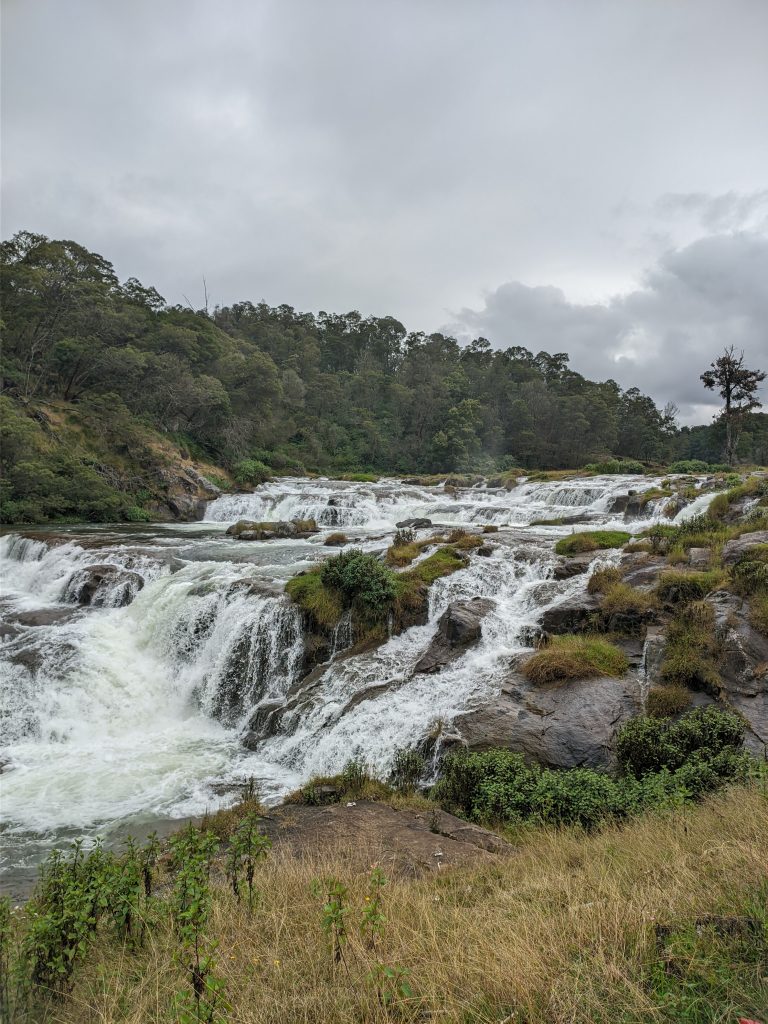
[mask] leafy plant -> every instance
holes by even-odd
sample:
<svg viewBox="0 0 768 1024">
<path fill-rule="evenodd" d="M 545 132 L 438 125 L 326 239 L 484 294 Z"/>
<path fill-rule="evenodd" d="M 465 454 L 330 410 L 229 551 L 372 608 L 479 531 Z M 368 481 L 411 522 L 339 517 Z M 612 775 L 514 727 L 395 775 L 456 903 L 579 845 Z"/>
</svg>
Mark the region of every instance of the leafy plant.
<svg viewBox="0 0 768 1024">
<path fill-rule="evenodd" d="M 367 947 L 371 950 L 375 949 L 376 942 L 382 931 L 385 921 L 382 911 L 382 891 L 388 882 L 379 865 L 373 865 L 368 882 L 368 891 L 366 895 L 360 926 L 360 930 L 366 942 Z"/>
<path fill-rule="evenodd" d="M 241 874 L 244 878 L 247 887 L 249 911 L 253 909 L 254 901 L 254 879 L 256 863 L 266 857 L 271 845 L 271 840 L 258 829 L 259 815 L 255 812 L 250 812 L 244 817 L 231 836 L 227 862 L 227 872 L 234 894 L 239 902 L 241 895 Z"/>
<path fill-rule="evenodd" d="M 397 747 L 394 752 L 390 777 L 390 781 L 396 790 L 406 793 L 415 791 L 421 777 L 425 771 L 426 763 L 423 757 L 417 750 Z"/>
<path fill-rule="evenodd" d="M 214 954 L 217 944 L 206 936 L 205 929 L 210 917 L 211 901 L 209 879 L 212 860 L 219 847 L 218 841 L 212 833 L 204 833 L 191 826 L 171 838 L 172 863 L 176 872 L 170 905 L 174 927 L 180 941 L 179 961 L 188 975 L 189 987 L 177 993 L 174 1002 L 180 1024 L 218 1024 L 227 1008 L 224 982 L 215 972 Z"/>
<path fill-rule="evenodd" d="M 317 880 L 313 883 L 312 890 L 314 896 L 323 899 L 321 921 L 322 928 L 329 938 L 332 960 L 334 967 L 343 961 L 343 947 L 347 940 L 346 917 L 348 911 L 345 903 L 348 893 L 347 887 L 339 880 L 335 878 L 329 878 L 323 881 Z"/>
<path fill-rule="evenodd" d="M 367 978 L 375 988 L 380 1005 L 385 1009 L 389 1009 L 395 1006 L 413 998 L 413 991 L 410 984 L 410 972 L 407 968 L 389 966 L 381 963 L 376 963 Z"/>
</svg>

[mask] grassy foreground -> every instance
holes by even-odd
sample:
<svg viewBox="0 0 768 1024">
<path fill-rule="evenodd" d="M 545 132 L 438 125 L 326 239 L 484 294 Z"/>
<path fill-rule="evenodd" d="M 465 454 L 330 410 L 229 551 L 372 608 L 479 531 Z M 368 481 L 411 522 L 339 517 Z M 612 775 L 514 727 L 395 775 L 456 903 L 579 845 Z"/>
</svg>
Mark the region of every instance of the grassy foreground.
<svg viewBox="0 0 768 1024">
<path fill-rule="evenodd" d="M 257 864 L 256 883 L 260 896 L 251 913 L 216 879 L 209 935 L 220 943 L 215 956 L 231 1008 L 226 1019 L 241 1024 L 345 1024 L 399 1020 L 487 1024 L 502 1021 L 531 1024 L 640 1024 L 644 1022 L 735 1022 L 740 1015 L 764 1020 L 768 1006 L 766 910 L 768 850 L 768 801 L 762 789 L 741 787 L 665 815 L 649 815 L 591 835 L 575 829 L 523 832 L 516 853 L 507 859 L 417 879 L 391 878 L 382 891 L 383 926 L 371 950 L 358 931 L 369 880 L 359 867 L 376 858 L 376 850 L 328 850 L 321 859 L 295 858 L 278 848 Z M 44 1020 L 61 1024 L 143 1024 L 175 1020 L 171 1002 L 184 980 L 173 956 L 177 943 L 161 915 L 149 930 L 143 947 L 133 950 L 111 941 L 98 942 L 77 974 L 72 994 L 46 1008 Z M 322 930 L 322 900 L 310 891 L 314 878 L 340 878 L 348 887 L 344 963 L 334 964 L 328 937 Z M 376 963 L 406 971 L 411 996 L 381 1002 L 369 976 Z M 748 931 L 701 920 L 709 916 L 750 918 L 757 930 Z M 668 928 L 659 939 L 656 925 Z"/>
</svg>

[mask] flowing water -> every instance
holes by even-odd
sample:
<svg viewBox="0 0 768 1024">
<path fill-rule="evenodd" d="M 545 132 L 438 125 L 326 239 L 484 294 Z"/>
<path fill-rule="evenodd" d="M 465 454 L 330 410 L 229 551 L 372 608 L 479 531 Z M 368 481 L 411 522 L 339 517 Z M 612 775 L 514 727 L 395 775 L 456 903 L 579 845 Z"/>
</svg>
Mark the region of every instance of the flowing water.
<svg viewBox="0 0 768 1024">
<path fill-rule="evenodd" d="M 50 847 L 74 836 L 104 835 L 108 841 L 227 804 L 239 784 L 255 776 L 265 797 L 273 801 L 314 774 L 336 771 L 357 754 L 384 772 L 396 747 L 410 745 L 498 690 L 513 655 L 522 649 L 544 607 L 582 589 L 584 578 L 553 582 L 553 543 L 575 525 L 531 525 L 540 520 L 577 518 L 580 523 L 638 530 L 663 514 L 663 499 L 631 526 L 609 512 L 613 498 L 637 486 L 637 478 L 608 477 L 543 483 L 523 482 L 514 489 L 418 487 L 391 480 L 365 484 L 327 480 L 283 479 L 209 503 L 204 522 L 184 525 L 86 526 L 5 534 L 0 540 L 0 569 L 4 585 L 0 610 L 1 754 L 3 862 L 12 886 L 27 880 Z M 343 529 L 354 546 L 383 553 L 399 521 L 420 516 L 451 526 L 497 525 L 491 557 L 472 556 L 469 568 L 434 584 L 430 596 L 429 623 L 394 637 L 373 652 L 345 657 L 351 633 L 347 620 L 337 630 L 332 661 L 299 703 L 288 692 L 301 676 L 303 642 L 300 615 L 282 593 L 285 580 L 339 550 L 322 545 L 329 532 Z M 482 640 L 437 675 L 413 675 L 412 668 L 434 635 L 436 620 L 452 599 L 494 597 L 496 607 L 484 622 Z M 248 542 L 225 536 L 226 526 L 241 518 L 260 520 L 315 518 L 322 532 L 309 538 Z M 241 740 L 255 714 L 282 708 L 276 733 L 264 732 L 249 751 Z M 99 566 L 90 605 L 77 604 L 93 576 Z M 712 495 L 701 496 L 680 517 L 705 508 Z"/>
</svg>

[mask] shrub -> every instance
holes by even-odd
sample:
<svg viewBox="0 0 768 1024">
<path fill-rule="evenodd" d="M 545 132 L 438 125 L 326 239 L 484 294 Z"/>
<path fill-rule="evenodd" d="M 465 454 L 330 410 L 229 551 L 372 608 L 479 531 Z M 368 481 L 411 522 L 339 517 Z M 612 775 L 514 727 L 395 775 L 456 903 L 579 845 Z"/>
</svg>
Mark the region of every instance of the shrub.
<svg viewBox="0 0 768 1024">
<path fill-rule="evenodd" d="M 426 763 L 423 757 L 416 749 L 399 748 L 395 749 L 389 781 L 397 791 L 406 793 L 415 790 L 421 777 L 425 773 Z"/>
<path fill-rule="evenodd" d="M 746 778 L 751 770 L 751 759 L 741 752 L 743 725 L 736 716 L 710 708 L 703 712 L 688 712 L 677 722 L 647 717 L 631 720 L 620 732 L 624 776 L 617 778 L 589 769 L 554 770 L 526 764 L 521 755 L 501 748 L 471 753 L 461 750 L 449 753 L 442 761 L 440 778 L 430 794 L 447 808 L 474 820 L 512 824 L 529 821 L 593 828 L 608 820 L 624 818 L 648 808 L 662 808 L 699 797 L 733 780 Z"/>
<path fill-rule="evenodd" d="M 592 531 L 575 533 L 558 541 L 555 547 L 556 553 L 560 555 L 569 555 L 597 550 L 621 547 L 631 539 L 631 534 L 621 531 Z"/>
<path fill-rule="evenodd" d="M 690 474 L 705 473 L 710 471 L 710 465 L 704 461 L 693 459 L 687 460 L 680 460 L 671 464 L 666 471 L 672 474 Z"/>
<path fill-rule="evenodd" d="M 320 579 L 325 587 L 338 591 L 345 606 L 350 607 L 355 606 L 369 618 L 382 618 L 392 606 L 396 593 L 394 574 L 373 555 L 367 554 L 358 549 L 352 549 L 327 560 L 320 569 Z"/>
<path fill-rule="evenodd" d="M 325 546 L 345 546 L 348 542 L 348 538 L 343 532 L 335 532 L 330 534 L 325 538 L 324 543 Z"/>
<path fill-rule="evenodd" d="M 665 718 L 673 716 L 683 711 L 690 706 L 691 700 L 690 690 L 680 685 L 673 684 L 651 688 L 646 700 L 646 713 L 655 718 Z"/>
<path fill-rule="evenodd" d="M 638 777 L 666 769 L 673 771 L 679 768 L 694 755 L 701 761 L 713 761 L 723 753 L 738 753 L 743 745 L 745 726 L 743 720 L 734 713 L 711 707 L 689 711 L 677 721 L 665 720 L 644 716 L 630 720 L 621 728 L 617 737 L 616 750 L 617 760 L 623 771 Z"/>
<path fill-rule="evenodd" d="M 612 586 L 621 582 L 622 577 L 619 569 L 612 566 L 599 569 L 592 573 L 587 584 L 587 590 L 589 594 L 604 593 Z"/>
<path fill-rule="evenodd" d="M 457 550 L 471 550 L 482 546 L 483 542 L 481 537 L 477 535 L 467 534 L 466 535 L 457 540 L 454 545 Z"/>
<path fill-rule="evenodd" d="M 628 670 L 628 661 L 623 652 L 613 644 L 603 638 L 591 636 L 569 636 L 553 636 L 549 643 L 525 662 L 522 668 L 523 673 L 532 683 L 541 684 L 562 680 L 586 678 L 597 676 L 622 676 Z"/>
<path fill-rule="evenodd" d="M 750 547 L 733 568 L 733 574 L 734 590 L 743 595 L 754 595 L 768 591 L 768 544 Z"/>
<path fill-rule="evenodd" d="M 723 574 L 718 571 L 687 571 L 670 570 L 661 574 L 656 590 L 657 596 L 667 604 L 679 604 L 702 599 L 722 582 Z"/>
<path fill-rule="evenodd" d="M 130 506 L 124 510 L 123 516 L 126 521 L 131 522 L 148 522 L 152 521 L 152 514 L 147 510 L 138 506 Z"/>
<path fill-rule="evenodd" d="M 624 474 L 629 475 L 643 475 L 646 471 L 645 467 L 639 462 L 634 460 L 623 460 L 616 459 L 587 464 L 584 468 L 586 471 L 597 474 L 606 475 Z"/>
<path fill-rule="evenodd" d="M 392 547 L 397 548 L 402 548 L 416 543 L 417 535 L 415 530 L 408 528 L 397 529 L 393 539 Z"/>
<path fill-rule="evenodd" d="M 239 461 L 233 468 L 232 474 L 236 482 L 241 486 L 256 485 L 260 484 L 269 479 L 271 472 L 270 468 L 260 461 L 256 459 L 247 458 Z"/>
<path fill-rule="evenodd" d="M 499 529 L 498 525 L 491 524 L 487 524 L 483 526 L 482 531 L 484 534 L 488 534 L 497 533 Z"/>
</svg>

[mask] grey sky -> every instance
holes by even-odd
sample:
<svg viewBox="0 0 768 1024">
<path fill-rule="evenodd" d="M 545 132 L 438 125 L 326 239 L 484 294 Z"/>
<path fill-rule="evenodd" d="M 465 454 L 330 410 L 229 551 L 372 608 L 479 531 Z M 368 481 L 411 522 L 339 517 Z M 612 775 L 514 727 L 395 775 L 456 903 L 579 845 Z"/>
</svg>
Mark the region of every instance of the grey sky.
<svg viewBox="0 0 768 1024">
<path fill-rule="evenodd" d="M 697 376 L 725 342 L 745 347 L 750 364 L 768 366 L 768 8 L 766 0 L 346 0 L 130 0 L 3 0 L 3 236 L 23 228 L 75 239 L 111 259 L 122 277 L 134 275 L 158 287 L 168 300 L 202 302 L 202 274 L 214 303 L 248 298 L 301 308 L 391 313 L 416 330 L 450 326 L 462 335 L 484 334 L 495 344 L 570 352 L 574 369 L 679 402 L 686 420 L 707 418 Z"/>
</svg>

